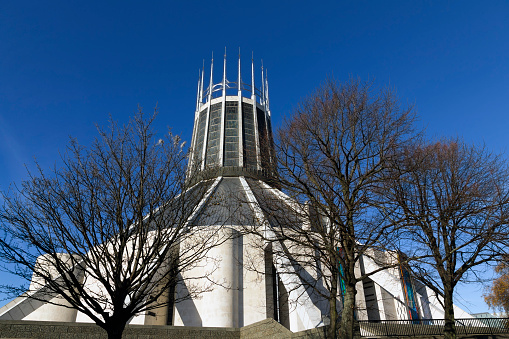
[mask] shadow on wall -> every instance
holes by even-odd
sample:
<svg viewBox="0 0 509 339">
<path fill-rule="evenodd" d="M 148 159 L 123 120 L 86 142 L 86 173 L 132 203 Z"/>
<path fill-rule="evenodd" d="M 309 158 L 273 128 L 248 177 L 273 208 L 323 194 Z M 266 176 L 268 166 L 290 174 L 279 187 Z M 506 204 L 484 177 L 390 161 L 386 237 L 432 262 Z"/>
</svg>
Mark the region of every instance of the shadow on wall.
<svg viewBox="0 0 509 339">
<path fill-rule="evenodd" d="M 189 326 L 202 327 L 202 320 L 200 315 L 193 300 L 190 298 L 176 303 L 175 307 L 177 311 L 180 316 L 184 326 Z M 178 287 L 180 290 L 179 294 L 184 295 L 191 295 L 184 281 Z M 179 281 L 183 281 L 183 280 L 179 272 L 179 278 L 178 276 Z"/>
</svg>

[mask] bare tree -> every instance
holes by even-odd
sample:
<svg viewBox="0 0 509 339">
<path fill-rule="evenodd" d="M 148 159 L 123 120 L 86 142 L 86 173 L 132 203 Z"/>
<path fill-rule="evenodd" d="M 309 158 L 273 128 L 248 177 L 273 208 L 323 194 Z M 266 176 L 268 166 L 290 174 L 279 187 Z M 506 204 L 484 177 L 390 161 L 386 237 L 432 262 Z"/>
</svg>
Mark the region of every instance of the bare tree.
<svg viewBox="0 0 509 339">
<path fill-rule="evenodd" d="M 504 243 L 507 238 L 509 210 L 508 169 L 506 162 L 499 156 L 489 153 L 486 149 L 468 145 L 458 140 L 448 140 L 427 145 L 410 146 L 394 166 L 399 168 L 385 190 L 388 195 L 388 200 L 393 202 L 395 206 L 393 210 L 406 225 L 405 236 L 401 233 L 405 246 L 404 251 L 423 257 L 410 265 L 413 276 L 429 287 L 439 296 L 438 300 L 443 304 L 445 315 L 445 338 L 456 338 L 454 320 L 453 297 L 456 285 L 460 282 L 471 280 L 470 276 L 477 278 L 475 268 L 491 262 L 504 252 Z"/>
<path fill-rule="evenodd" d="M 107 332 L 109 338 L 120 338 L 127 323 L 135 315 L 156 311 L 175 301 L 175 288 L 183 282 L 184 272 L 204 263 L 208 250 L 221 238 L 216 229 L 195 228 L 189 221 L 197 210 L 199 201 L 207 191 L 208 183 L 204 181 L 189 188 L 185 175 L 187 153 L 179 137 L 170 133 L 158 140 L 152 126 L 155 115 L 147 119 L 139 109 L 138 113 L 125 127 L 112 122 L 109 130 L 98 129 L 100 134 L 90 149 L 78 144 L 76 140 L 71 140 L 68 150 L 62 157 L 62 166 L 48 173 L 39 168 L 16 190 L 3 194 L 4 203 L 0 211 L 0 257 L 7 263 L 2 267 L 30 281 L 30 289 L 22 296 L 75 309 L 89 317 Z M 179 294 L 178 298 L 191 297 L 208 288 L 186 281 L 186 295 Z M 21 288 L 11 287 L 11 291 L 22 292 Z"/>
<path fill-rule="evenodd" d="M 331 321 L 328 338 L 336 338 L 338 321 L 340 318 L 340 338 L 352 338 L 354 330 L 354 310 L 356 302 L 356 283 L 379 270 L 362 273 L 358 264 L 363 256 L 371 256 L 376 249 L 384 250 L 390 242 L 391 230 L 398 225 L 380 217 L 381 198 L 377 193 L 385 172 L 402 145 L 411 137 L 414 114 L 411 108 L 401 108 L 394 93 L 389 89 L 379 90 L 373 89 L 371 84 L 352 79 L 342 85 L 330 79 L 314 93 L 298 105 L 290 119 L 286 121 L 278 134 L 277 154 L 280 185 L 284 194 L 263 184 L 253 190 L 262 210 L 268 217 L 269 227 L 255 229 L 265 240 L 271 243 L 275 256 L 288 258 L 285 265 L 300 279 L 299 284 L 291 285 L 296 288 L 303 285 L 316 295 L 328 301 Z M 338 300 L 341 296 L 343 303 L 342 313 L 338 315 Z M 391 265 L 395 263 L 391 260 L 386 260 Z"/>
</svg>

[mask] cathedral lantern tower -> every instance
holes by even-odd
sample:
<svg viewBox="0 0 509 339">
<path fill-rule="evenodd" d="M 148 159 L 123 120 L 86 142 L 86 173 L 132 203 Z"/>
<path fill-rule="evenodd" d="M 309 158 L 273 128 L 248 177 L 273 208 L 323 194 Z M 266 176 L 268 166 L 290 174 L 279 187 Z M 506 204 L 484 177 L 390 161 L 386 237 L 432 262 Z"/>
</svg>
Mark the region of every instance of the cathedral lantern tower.
<svg viewBox="0 0 509 339">
<path fill-rule="evenodd" d="M 247 175 L 262 178 L 269 178 L 274 176 L 274 156 L 268 88 L 267 72 L 261 67 L 261 84 L 256 88 L 254 60 L 251 60 L 251 78 L 245 82 L 242 78 L 240 52 L 235 82 L 227 79 L 226 52 L 223 61 L 222 81 L 214 84 L 214 59 L 211 60 L 209 84 L 205 85 L 205 69 L 201 69 L 198 85 L 192 142 L 192 150 L 189 163 L 188 177 L 194 177 L 199 171 L 200 177 L 231 176 Z"/>
</svg>

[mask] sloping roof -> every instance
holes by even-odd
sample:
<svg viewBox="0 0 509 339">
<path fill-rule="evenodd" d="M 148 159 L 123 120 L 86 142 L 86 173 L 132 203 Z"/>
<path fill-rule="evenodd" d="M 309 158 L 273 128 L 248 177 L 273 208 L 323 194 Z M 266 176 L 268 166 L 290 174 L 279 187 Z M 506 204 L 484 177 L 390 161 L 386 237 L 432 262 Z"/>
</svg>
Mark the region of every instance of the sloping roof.
<svg viewBox="0 0 509 339">
<path fill-rule="evenodd" d="M 247 199 L 246 193 L 240 181 L 239 177 L 223 177 L 215 189 L 205 203 L 203 207 L 191 224 L 197 226 L 222 225 L 252 225 L 257 221 Z"/>
<path fill-rule="evenodd" d="M 276 188 L 271 187 L 259 180 L 248 178 L 246 179 L 265 217 L 273 228 L 285 227 L 298 228 L 303 227 L 303 221 L 306 216 L 304 210 L 305 206 L 299 204 Z"/>
</svg>

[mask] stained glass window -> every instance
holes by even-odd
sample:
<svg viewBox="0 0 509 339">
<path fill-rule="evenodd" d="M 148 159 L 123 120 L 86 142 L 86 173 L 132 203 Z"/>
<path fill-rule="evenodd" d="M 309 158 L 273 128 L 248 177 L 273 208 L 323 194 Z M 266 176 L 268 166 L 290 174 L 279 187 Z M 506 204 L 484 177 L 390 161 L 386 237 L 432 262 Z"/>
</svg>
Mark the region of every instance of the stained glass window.
<svg viewBox="0 0 509 339">
<path fill-rule="evenodd" d="M 238 102 L 234 101 L 227 101 L 225 108 L 225 148 L 224 153 L 225 157 L 224 166 L 239 166 L 239 139 Z"/>
<path fill-rule="evenodd" d="M 243 126 L 244 158 L 244 166 L 250 168 L 256 168 L 257 163 L 256 154 L 256 146 L 255 131 L 254 120 L 253 107 L 251 104 L 243 103 L 242 106 L 243 122 Z"/>
<path fill-rule="evenodd" d="M 222 103 L 218 103 L 211 106 L 209 125 L 208 132 L 207 152 L 206 165 L 209 166 L 218 166 L 219 164 L 220 133 L 221 123 L 221 113 Z"/>
<path fill-rule="evenodd" d="M 199 116 L 197 132 L 196 148 L 194 151 L 194 160 L 196 165 L 199 166 L 201 165 L 202 159 L 204 140 L 205 128 L 206 124 L 207 108 L 206 108 L 200 112 Z"/>
</svg>

